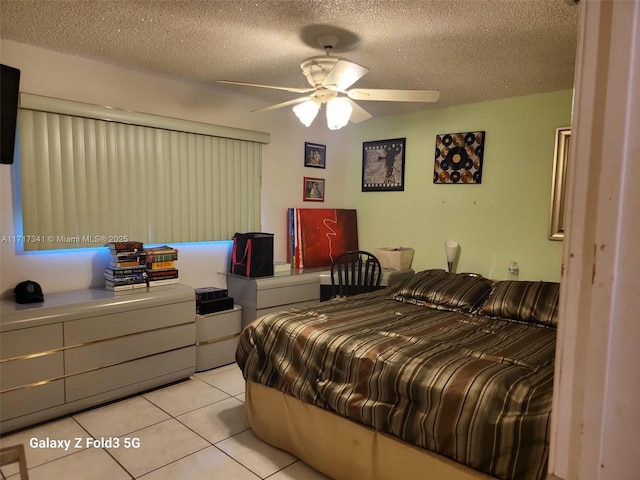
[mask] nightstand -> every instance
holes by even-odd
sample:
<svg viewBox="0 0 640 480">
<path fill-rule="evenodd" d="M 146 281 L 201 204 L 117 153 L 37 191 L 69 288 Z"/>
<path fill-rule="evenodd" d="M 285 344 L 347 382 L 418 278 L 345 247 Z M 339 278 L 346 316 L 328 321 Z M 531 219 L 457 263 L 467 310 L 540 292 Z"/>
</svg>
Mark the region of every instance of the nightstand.
<svg viewBox="0 0 640 480">
<path fill-rule="evenodd" d="M 235 354 L 242 328 L 242 308 L 236 304 L 233 309 L 225 310 L 204 315 L 196 315 L 196 372 L 207 370 L 235 362 Z"/>
<path fill-rule="evenodd" d="M 268 313 L 312 304 L 319 302 L 319 277 L 321 273 L 326 272 L 326 268 L 279 272 L 272 276 L 266 277 L 250 278 L 225 272 L 228 294 L 234 298 L 235 303 L 242 306 L 242 328 L 258 318 Z"/>
</svg>

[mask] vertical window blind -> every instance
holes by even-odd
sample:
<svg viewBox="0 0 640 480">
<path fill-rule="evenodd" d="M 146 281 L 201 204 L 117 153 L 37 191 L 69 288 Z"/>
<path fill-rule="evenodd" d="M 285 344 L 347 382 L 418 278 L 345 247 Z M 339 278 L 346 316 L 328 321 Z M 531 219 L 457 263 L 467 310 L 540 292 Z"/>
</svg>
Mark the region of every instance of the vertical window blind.
<svg viewBox="0 0 640 480">
<path fill-rule="evenodd" d="M 184 131 L 189 122 L 179 121 L 180 130 L 165 128 L 166 118 L 158 117 L 161 122 L 154 122 L 153 116 L 142 115 L 144 121 L 132 123 L 26 108 L 22 104 L 19 113 L 20 162 L 22 217 L 25 250 L 42 250 L 100 246 L 112 241 L 128 239 L 154 244 L 161 243 L 229 240 L 236 231 L 260 231 L 261 144 L 268 140 L 268 134 L 257 135 L 257 141 Z M 227 134 L 229 129 L 220 126 Z"/>
</svg>

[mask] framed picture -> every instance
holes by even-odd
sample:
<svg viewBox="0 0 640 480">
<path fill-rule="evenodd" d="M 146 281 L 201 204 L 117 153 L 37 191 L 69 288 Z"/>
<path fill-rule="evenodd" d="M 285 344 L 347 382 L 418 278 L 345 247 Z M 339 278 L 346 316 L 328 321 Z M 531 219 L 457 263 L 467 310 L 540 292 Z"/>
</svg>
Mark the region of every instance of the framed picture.
<svg viewBox="0 0 640 480">
<path fill-rule="evenodd" d="M 363 142 L 362 188 L 362 192 L 373 191 L 404 191 L 405 157 L 406 138 L 399 138 L 379 141 Z"/>
<path fill-rule="evenodd" d="M 436 135 L 436 139 L 433 184 L 480 184 L 482 179 L 483 154 L 485 141 L 485 131 L 466 132 Z"/>
<path fill-rule="evenodd" d="M 565 215 L 566 209 L 566 180 L 568 173 L 568 161 L 571 145 L 571 128 L 558 128 L 556 131 L 554 161 L 554 170 L 552 182 L 552 190 L 549 229 L 549 240 L 564 240 Z"/>
<path fill-rule="evenodd" d="M 326 167 L 326 146 L 319 144 L 305 142 L 305 152 L 304 165 L 305 167 L 324 168 Z"/>
<path fill-rule="evenodd" d="M 304 185 L 303 196 L 303 200 L 306 201 L 324 202 L 325 194 L 325 179 L 320 178 L 304 177 L 303 181 Z"/>
</svg>

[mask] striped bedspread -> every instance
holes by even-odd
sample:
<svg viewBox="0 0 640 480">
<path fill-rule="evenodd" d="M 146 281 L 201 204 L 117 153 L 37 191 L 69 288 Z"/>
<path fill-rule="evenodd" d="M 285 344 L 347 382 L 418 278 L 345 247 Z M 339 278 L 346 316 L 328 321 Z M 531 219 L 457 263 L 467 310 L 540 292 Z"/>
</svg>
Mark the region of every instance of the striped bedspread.
<svg viewBox="0 0 640 480">
<path fill-rule="evenodd" d="M 500 479 L 542 479 L 546 473 L 556 332 L 555 328 L 434 309 L 388 299 L 388 292 L 382 291 L 323 303 L 311 308 L 270 314 L 249 325 L 242 333 L 236 357 L 246 379 L 277 389 L 297 398 L 433 451 Z"/>
</svg>

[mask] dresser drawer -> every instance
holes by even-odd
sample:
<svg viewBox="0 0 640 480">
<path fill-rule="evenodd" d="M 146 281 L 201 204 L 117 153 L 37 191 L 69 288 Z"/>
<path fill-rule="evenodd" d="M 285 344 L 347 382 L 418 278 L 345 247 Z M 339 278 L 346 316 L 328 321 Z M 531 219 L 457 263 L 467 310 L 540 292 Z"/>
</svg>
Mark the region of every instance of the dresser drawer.
<svg viewBox="0 0 640 480">
<path fill-rule="evenodd" d="M 229 310 L 205 315 L 196 315 L 196 342 L 205 342 L 235 334 L 240 333 L 242 326 L 242 322 L 241 307 L 235 306 L 233 310 Z"/>
<path fill-rule="evenodd" d="M 100 317 L 83 319 L 65 322 L 64 331 L 65 345 L 69 346 L 89 343 L 90 342 L 112 338 L 184 323 L 185 318 L 193 319 L 195 315 L 194 302 L 189 302 L 180 303 L 136 310 L 114 314 L 105 315 Z"/>
<path fill-rule="evenodd" d="M 61 323 L 48 325 L 22 329 L 0 333 L 0 353 L 3 360 L 5 359 L 45 352 L 63 347 L 63 328 Z"/>
<path fill-rule="evenodd" d="M 64 381 L 61 379 L 41 385 L 23 388 L 21 388 L 0 394 L 0 403 L 2 407 L 0 410 L 0 417 L 2 421 L 49 408 L 64 404 L 65 400 Z"/>
<path fill-rule="evenodd" d="M 196 371 L 199 372 L 215 368 L 235 362 L 235 355 L 239 340 L 239 333 L 229 338 L 225 338 L 219 341 L 212 343 L 203 344 L 196 347 Z"/>
<path fill-rule="evenodd" d="M 66 391 L 66 401 L 70 402 L 151 379 L 157 377 L 179 371 L 189 369 L 195 370 L 195 345 L 180 349 L 92 371 L 70 376 L 65 379 Z"/>
<path fill-rule="evenodd" d="M 319 283 L 309 283 L 273 288 L 258 290 L 257 292 L 256 307 L 259 309 L 276 306 L 293 304 L 306 301 L 310 301 L 319 299 Z"/>
<path fill-rule="evenodd" d="M 195 324 L 189 324 L 180 326 L 166 328 L 118 338 L 99 341 L 82 346 L 68 349 L 64 353 L 66 374 L 70 375 L 89 370 L 109 366 L 187 346 L 194 345 L 195 333 Z"/>
<path fill-rule="evenodd" d="M 0 391 L 33 384 L 43 381 L 62 377 L 64 373 L 63 354 L 59 350 L 63 345 L 62 324 L 53 324 L 51 325 L 28 328 L 0 333 L 0 342 L 2 357 L 0 364 Z M 11 399 L 16 395 L 10 395 Z"/>
<path fill-rule="evenodd" d="M 63 352 L 56 352 L 49 354 L 28 358 L 5 361 L 0 364 L 0 392 L 17 387 L 28 385 L 51 379 L 60 378 L 64 375 Z"/>
</svg>

